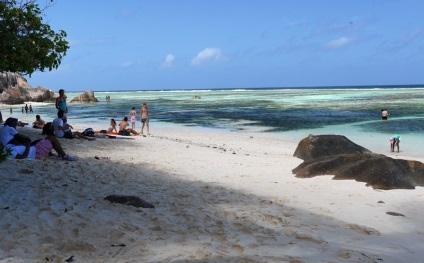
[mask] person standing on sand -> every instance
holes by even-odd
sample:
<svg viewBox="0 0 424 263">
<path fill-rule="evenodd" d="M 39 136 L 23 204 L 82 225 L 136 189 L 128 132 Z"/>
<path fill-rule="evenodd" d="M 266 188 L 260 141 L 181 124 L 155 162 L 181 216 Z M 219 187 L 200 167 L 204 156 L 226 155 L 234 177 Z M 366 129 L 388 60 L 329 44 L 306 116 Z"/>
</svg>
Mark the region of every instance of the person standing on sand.
<svg viewBox="0 0 424 263">
<path fill-rule="evenodd" d="M 381 112 L 382 116 L 382 120 L 387 120 L 389 114 L 387 110 L 388 109 L 382 109 Z"/>
<path fill-rule="evenodd" d="M 140 114 L 141 118 L 142 126 L 141 130 L 141 134 L 143 134 L 143 130 L 146 125 L 147 135 L 150 135 L 149 128 L 149 114 L 147 104 L 146 102 L 143 102 L 143 105 L 142 105 Z"/>
<path fill-rule="evenodd" d="M 68 110 L 66 101 L 67 97 L 66 98 L 65 91 L 62 89 L 60 89 L 59 92 L 59 96 L 60 97 L 56 98 L 56 104 L 55 102 L 56 109 L 61 110 L 65 113 L 68 113 Z"/>
<path fill-rule="evenodd" d="M 134 106 L 131 111 L 129 113 L 131 119 L 132 129 L 135 129 L 136 119 L 136 114 L 137 114 Z"/>
</svg>

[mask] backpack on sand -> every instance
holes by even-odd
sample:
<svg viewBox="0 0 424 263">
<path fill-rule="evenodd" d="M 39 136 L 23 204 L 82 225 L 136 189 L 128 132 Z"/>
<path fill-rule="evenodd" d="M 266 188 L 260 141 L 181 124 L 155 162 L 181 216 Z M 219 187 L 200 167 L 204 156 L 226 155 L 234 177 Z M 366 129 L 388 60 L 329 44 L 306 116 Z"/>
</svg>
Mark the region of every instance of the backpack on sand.
<svg viewBox="0 0 424 263">
<path fill-rule="evenodd" d="M 88 128 L 84 130 L 83 135 L 86 136 L 90 137 L 94 137 L 95 132 L 94 131 L 92 128 Z"/>
</svg>

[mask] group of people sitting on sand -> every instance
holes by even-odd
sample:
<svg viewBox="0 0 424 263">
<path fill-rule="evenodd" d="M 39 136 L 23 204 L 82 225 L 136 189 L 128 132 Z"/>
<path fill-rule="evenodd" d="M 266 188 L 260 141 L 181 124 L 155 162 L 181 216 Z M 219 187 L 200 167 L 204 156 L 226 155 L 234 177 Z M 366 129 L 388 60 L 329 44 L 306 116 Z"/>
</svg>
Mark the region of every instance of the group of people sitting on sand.
<svg viewBox="0 0 424 263">
<path fill-rule="evenodd" d="M 97 138 L 88 136 L 78 131 L 73 131 L 73 126 L 67 123 L 67 113 L 66 98 L 62 89 L 59 93 L 60 95 L 56 102 L 56 107 L 58 110 L 57 117 L 51 122 L 47 122 L 42 119 L 40 115 L 36 115 L 36 120 L 32 123 L 32 127 L 36 129 L 42 129 L 42 134 L 47 136 L 46 138 L 33 141 L 27 136 L 19 133 L 16 128 L 18 126 L 24 126 L 15 118 L 9 117 L 0 130 L 0 152 L 7 153 L 9 158 L 18 159 L 41 159 L 53 155 L 52 150 L 56 151 L 59 159 L 70 161 L 74 161 L 78 159 L 66 153 L 65 152 L 58 138 L 66 138 L 70 139 L 77 138 L 92 141 Z M 96 133 L 114 134 L 123 136 L 140 135 L 134 128 L 130 128 L 127 116 L 121 121 L 118 126 L 113 118 L 110 121 L 110 127 L 106 130 L 102 130 Z M 143 129 L 146 123 L 148 135 L 149 134 L 148 121 L 148 113 L 146 103 L 143 104 L 145 108 L 142 112 Z"/>
<path fill-rule="evenodd" d="M 109 130 L 102 130 L 95 132 L 97 133 L 112 134 L 126 136 L 131 136 L 131 134 L 138 135 L 143 134 L 138 132 L 134 129 L 129 127 L 130 125 L 128 121 L 128 117 L 124 117 L 122 121 L 121 121 L 118 126 L 114 118 L 110 119 L 110 125 L 108 129 Z"/>
<path fill-rule="evenodd" d="M 86 136 L 82 133 L 77 131 L 72 131 L 73 126 L 67 123 L 67 115 L 61 110 L 59 110 L 55 119 L 51 122 L 47 123 L 37 114 L 36 119 L 32 124 L 34 129 L 42 129 L 42 134 L 47 136 L 46 138 L 33 141 L 27 136 L 19 133 L 16 128 L 20 123 L 17 118 L 8 118 L 0 130 L 0 151 L 8 154 L 11 159 L 41 159 L 53 155 L 52 151 L 53 149 L 57 152 L 59 160 L 74 161 L 78 159 L 65 153 L 59 140 L 59 138 L 66 138 L 70 139 L 77 138 L 85 139 L 90 141 L 95 140 L 95 137 Z"/>
<path fill-rule="evenodd" d="M 0 147 L 2 152 L 8 154 L 9 158 L 18 159 L 42 159 L 48 156 L 53 155 L 52 150 L 54 149 L 57 153 L 59 159 L 69 161 L 76 161 L 76 158 L 66 153 L 63 149 L 60 142 L 56 136 L 49 134 L 46 138 L 33 141 L 27 136 L 19 133 L 16 129 L 18 123 L 18 119 L 10 117 L 6 121 L 3 126 L 0 130 Z"/>
<path fill-rule="evenodd" d="M 36 129 L 41 129 L 43 130 L 42 134 L 50 135 L 54 135 L 59 138 L 64 138 L 71 139 L 76 138 L 85 139 L 91 141 L 96 139 L 93 137 L 86 136 L 82 133 L 77 131 L 72 131 L 73 126 L 67 123 L 67 115 L 63 110 L 59 110 L 57 114 L 57 118 L 54 119 L 51 123 L 47 123 L 42 119 L 41 119 L 40 115 L 36 115 L 36 120 L 32 123 L 32 127 Z"/>
<path fill-rule="evenodd" d="M 43 129 L 47 131 L 43 133 L 48 134 L 47 130 L 53 127 L 53 134 L 60 138 L 66 138 L 71 139 L 75 137 L 88 140 L 94 140 L 95 138 L 87 136 L 80 132 L 76 131 L 70 131 L 74 128 L 69 124 L 67 122 L 67 115 L 62 110 L 58 110 L 58 117 L 50 124 L 46 128 L 46 122 L 42 119 L 41 119 L 40 115 L 36 115 L 36 120 L 32 123 L 32 127 L 38 129 Z M 134 129 L 129 127 L 128 117 L 124 117 L 117 127 L 116 121 L 112 118 L 110 121 L 110 127 L 106 130 L 101 130 L 95 133 L 104 133 L 128 136 L 132 134 L 137 135 L 141 134 Z"/>
</svg>

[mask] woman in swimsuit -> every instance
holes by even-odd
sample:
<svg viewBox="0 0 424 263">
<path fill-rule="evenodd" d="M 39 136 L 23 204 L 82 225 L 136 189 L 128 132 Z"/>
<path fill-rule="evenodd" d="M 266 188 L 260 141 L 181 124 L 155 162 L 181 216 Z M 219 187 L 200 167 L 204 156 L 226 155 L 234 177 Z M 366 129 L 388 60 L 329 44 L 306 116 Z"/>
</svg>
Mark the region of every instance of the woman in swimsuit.
<svg viewBox="0 0 424 263">
<path fill-rule="evenodd" d="M 58 110 L 62 110 L 64 113 L 68 113 L 68 110 L 66 102 L 67 96 L 66 98 L 65 91 L 62 89 L 60 89 L 59 92 L 59 96 L 60 97 L 56 98 L 56 107 Z"/>
<path fill-rule="evenodd" d="M 95 134 L 118 134 L 118 132 L 116 126 L 116 122 L 113 118 L 111 119 L 110 120 L 110 125 L 108 129 L 107 130 L 103 130 L 95 131 Z"/>
<path fill-rule="evenodd" d="M 114 131 L 117 135 L 118 132 L 116 128 L 116 121 L 112 118 L 110 121 L 110 126 L 108 130 L 108 133 L 113 133 Z"/>
</svg>

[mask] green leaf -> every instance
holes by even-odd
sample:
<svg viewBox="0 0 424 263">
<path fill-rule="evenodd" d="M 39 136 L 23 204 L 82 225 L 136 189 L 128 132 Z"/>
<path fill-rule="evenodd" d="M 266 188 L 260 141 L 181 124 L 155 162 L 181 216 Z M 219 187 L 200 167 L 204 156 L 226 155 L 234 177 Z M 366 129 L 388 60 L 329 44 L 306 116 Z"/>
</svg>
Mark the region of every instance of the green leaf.
<svg viewBox="0 0 424 263">
<path fill-rule="evenodd" d="M 66 51 L 70 48 L 69 44 L 66 40 L 67 35 L 65 31 L 61 30 L 57 32 L 53 31 L 49 25 L 43 23 L 43 14 L 38 4 L 34 4 L 29 1 L 20 1 L 19 6 L 15 0 L 8 1 L 0 1 L 0 71 L 6 71 L 19 72 L 25 74 L 30 74 L 37 70 L 43 71 L 47 69 L 51 70 L 59 66 L 62 58 L 66 55 Z"/>
</svg>

